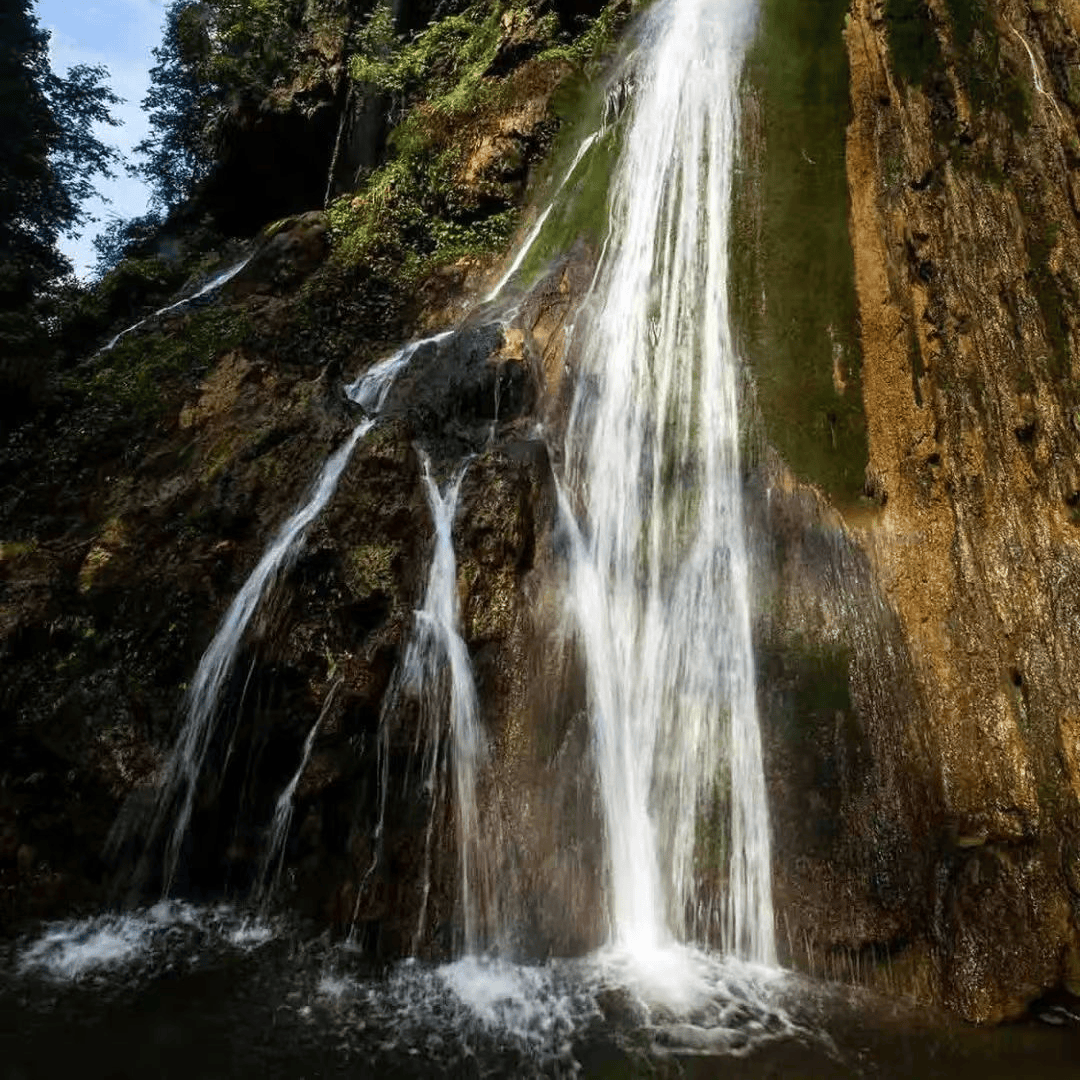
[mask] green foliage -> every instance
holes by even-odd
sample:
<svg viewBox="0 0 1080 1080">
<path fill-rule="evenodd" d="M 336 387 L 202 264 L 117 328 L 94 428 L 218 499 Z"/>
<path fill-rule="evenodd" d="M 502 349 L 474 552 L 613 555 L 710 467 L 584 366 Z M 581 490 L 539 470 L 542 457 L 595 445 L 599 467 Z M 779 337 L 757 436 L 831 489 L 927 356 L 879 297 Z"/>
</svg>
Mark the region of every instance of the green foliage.
<svg viewBox="0 0 1080 1080">
<path fill-rule="evenodd" d="M 97 137 L 96 125 L 115 123 L 109 109 L 120 101 L 105 85 L 106 71 L 103 67 L 76 65 L 62 79 L 53 73 L 48 57 L 49 33 L 41 30 L 31 12 L 29 0 L 15 0 L 0 9 L 0 285 L 0 414 L 17 412 L 25 398 L 33 395 L 41 382 L 49 346 L 47 328 L 71 265 L 58 249 L 56 241 L 90 219 L 84 207 L 97 175 L 111 176 L 117 154 Z"/>
<path fill-rule="evenodd" d="M 155 65 L 151 70 L 151 88 L 141 104 L 150 119 L 151 135 L 135 148 L 142 160 L 134 170 L 151 186 L 154 208 L 161 211 L 176 207 L 189 198 L 212 167 L 222 125 L 237 105 L 245 101 L 262 103 L 275 85 L 290 74 L 297 29 L 296 5 L 280 0 L 173 0 L 166 11 L 162 44 L 153 50 Z"/>
<path fill-rule="evenodd" d="M 408 42 L 397 39 L 390 10 L 384 3 L 377 7 L 356 38 L 356 50 L 349 67 L 354 80 L 375 90 L 398 97 L 398 109 L 423 98 L 431 111 L 453 116 L 470 109 L 494 86 L 489 76 L 505 34 L 505 24 L 526 26 L 529 40 L 538 43 L 549 41 L 558 28 L 557 16 L 549 14 L 536 18 L 525 5 L 476 3 L 465 12 L 438 20 Z"/>
<path fill-rule="evenodd" d="M 165 406 L 164 388 L 175 380 L 200 378 L 218 357 L 241 344 L 251 331 L 245 313 L 214 305 L 187 318 L 182 327 L 145 335 L 135 335 L 122 339 L 113 349 L 95 358 L 90 367 L 66 377 L 68 390 L 85 395 L 92 401 L 128 413 L 142 420 L 152 420 L 160 417 Z"/>
<path fill-rule="evenodd" d="M 151 86 L 141 105 L 149 118 L 151 134 L 136 146 L 135 152 L 143 159 L 134 171 L 150 185 L 153 206 L 159 211 L 169 210 L 190 196 L 195 186 L 208 172 L 213 155 L 205 131 L 208 117 L 220 97 L 217 88 L 206 78 L 206 68 L 213 53 L 209 5 L 188 0 L 174 0 L 166 12 L 162 44 L 152 51 L 157 64 L 150 71 Z"/>
<path fill-rule="evenodd" d="M 113 217 L 108 224 L 92 241 L 97 257 L 94 269 L 95 276 L 100 279 L 118 265 L 128 255 L 134 255 L 137 250 L 153 243 L 164 222 L 162 215 L 158 212 L 152 211 L 144 215 L 129 219 Z"/>
<path fill-rule="evenodd" d="M 596 61 L 628 16 L 630 4 L 614 3 L 575 40 L 562 40 L 554 13 L 540 14 L 520 1 L 477 3 L 462 13 L 443 17 L 407 41 L 396 34 L 389 7 L 379 5 L 353 36 L 355 51 L 350 64 L 351 77 L 367 92 L 384 95 L 398 121 L 388 140 L 388 159 L 355 194 L 339 199 L 329 210 L 337 257 L 350 267 L 364 263 L 406 285 L 414 284 L 434 267 L 468 255 L 493 252 L 506 245 L 515 227 L 517 191 L 512 184 L 495 181 L 479 192 L 460 181 L 468 157 L 463 132 L 474 133 L 483 120 L 531 89 L 515 85 L 514 74 L 529 57 L 536 72 L 560 72 L 554 83 Z M 514 172 L 521 161 L 507 161 L 508 171 Z"/>
</svg>

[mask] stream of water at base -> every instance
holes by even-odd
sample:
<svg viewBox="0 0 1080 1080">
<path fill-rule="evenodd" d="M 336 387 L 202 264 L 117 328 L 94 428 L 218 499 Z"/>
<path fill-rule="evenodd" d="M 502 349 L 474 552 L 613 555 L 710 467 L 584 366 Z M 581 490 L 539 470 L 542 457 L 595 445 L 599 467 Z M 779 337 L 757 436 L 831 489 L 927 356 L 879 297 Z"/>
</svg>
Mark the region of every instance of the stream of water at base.
<svg viewBox="0 0 1080 1080">
<path fill-rule="evenodd" d="M 618 1080 L 655 1076 L 701 1080 L 902 1080 L 1014 1080 L 1018 1076 L 1073 1080 L 1080 1057 L 1080 1026 L 1031 1022 L 995 1029 L 973 1029 L 866 993 L 686 950 L 684 965 L 694 966 L 707 993 L 680 1013 L 652 1000 L 612 952 L 528 967 L 473 956 L 439 967 L 406 961 L 386 971 L 375 970 L 348 946 L 281 918 L 255 919 L 235 909 L 161 902 L 148 909 L 51 925 L 34 940 L 0 943 L 0 1080 L 51 1080 L 66 1075 L 89 1080 L 178 1080 L 362 1078 L 573 1077 Z"/>
</svg>

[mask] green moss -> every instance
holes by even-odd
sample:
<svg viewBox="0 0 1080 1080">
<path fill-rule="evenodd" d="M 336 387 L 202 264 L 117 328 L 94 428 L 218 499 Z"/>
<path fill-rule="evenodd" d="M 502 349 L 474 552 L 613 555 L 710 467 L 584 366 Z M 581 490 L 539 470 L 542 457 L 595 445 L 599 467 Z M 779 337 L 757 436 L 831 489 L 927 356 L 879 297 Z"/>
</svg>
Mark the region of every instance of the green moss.
<svg viewBox="0 0 1080 1080">
<path fill-rule="evenodd" d="M 952 50 L 949 60 L 976 112 L 991 109 L 1003 112 L 1014 130 L 1024 134 L 1030 125 L 1032 106 L 1031 87 L 1002 52 L 999 33 L 986 0 L 944 0 L 951 31 Z M 894 72 L 906 84 L 919 86 L 929 94 L 948 93 L 948 85 L 944 78 L 946 63 L 927 0 L 888 0 L 886 15 L 890 53 Z M 957 132 L 938 115 L 934 116 L 936 133 L 939 140 L 952 146 Z"/>
<path fill-rule="evenodd" d="M 887 0 L 886 17 L 889 48 L 894 72 L 906 83 L 926 87 L 935 73 L 944 70 L 944 59 L 926 0 Z"/>
<path fill-rule="evenodd" d="M 377 591 L 390 596 L 394 595 L 397 583 L 394 571 L 398 550 L 394 544 L 372 542 L 352 548 L 348 553 L 346 568 L 346 580 L 356 596 L 368 596 Z"/>
<path fill-rule="evenodd" d="M 130 412 L 143 420 L 159 417 L 172 406 L 165 391 L 168 385 L 180 378 L 202 376 L 219 356 L 236 347 L 246 338 L 250 328 L 245 312 L 215 305 L 189 316 L 181 327 L 173 326 L 156 333 L 125 336 L 113 349 L 96 357 L 90 367 L 69 377 L 67 381 L 69 388 L 86 393 L 90 398 Z"/>
<path fill-rule="evenodd" d="M 1061 285 L 1051 267 L 1051 255 L 1057 243 L 1060 227 L 1057 223 L 1040 220 L 1030 206 L 1025 206 L 1025 216 L 1029 219 L 1025 235 L 1029 264 L 1027 279 L 1037 301 L 1043 321 L 1050 354 L 1050 372 L 1057 379 L 1067 379 L 1071 370 L 1071 349 L 1069 339 L 1069 326 L 1066 313 L 1069 307 Z"/>
<path fill-rule="evenodd" d="M 520 269 L 520 281 L 528 285 L 554 259 L 569 250 L 575 241 L 584 238 L 598 248 L 606 237 L 609 224 L 609 192 L 621 146 L 621 128 L 617 127 L 606 133 L 590 147 L 550 212 Z M 583 140 L 582 125 L 578 123 L 566 129 L 575 136 L 571 154 L 564 152 L 565 139 L 553 154 L 545 191 L 539 190 L 529 201 L 540 208 L 548 203 L 556 185 L 562 180 Z"/>
<path fill-rule="evenodd" d="M 732 248 L 732 304 L 743 350 L 752 370 L 767 437 L 796 472 L 823 488 L 840 506 L 854 503 L 862 490 L 868 453 L 861 393 L 861 362 L 852 249 L 849 236 L 845 141 L 849 117 L 847 56 L 840 31 L 847 7 L 845 0 L 763 0 L 759 33 L 747 61 L 747 82 L 760 101 L 760 132 L 747 125 L 743 166 L 736 177 Z"/>
<path fill-rule="evenodd" d="M 12 541 L 0 542 L 0 564 L 12 562 L 28 557 L 37 551 L 38 543 L 36 539 L 31 539 L 26 541 Z"/>
</svg>

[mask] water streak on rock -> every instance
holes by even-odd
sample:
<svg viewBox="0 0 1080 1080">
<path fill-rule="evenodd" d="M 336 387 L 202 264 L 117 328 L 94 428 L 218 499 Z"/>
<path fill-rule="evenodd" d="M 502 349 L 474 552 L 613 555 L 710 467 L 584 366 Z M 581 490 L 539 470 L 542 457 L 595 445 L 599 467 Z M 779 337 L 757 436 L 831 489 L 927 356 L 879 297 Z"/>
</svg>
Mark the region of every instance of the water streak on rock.
<svg viewBox="0 0 1080 1080">
<path fill-rule="evenodd" d="M 337 451 L 327 461 L 304 502 L 281 527 L 229 607 L 201 660 L 186 697 L 186 717 L 182 730 L 166 764 L 154 824 L 155 834 L 172 811 L 172 825 L 165 852 L 164 889 L 167 894 L 175 876 L 181 846 L 190 822 L 198 779 L 214 732 L 220 698 L 232 672 L 244 633 L 265 595 L 294 560 L 301 547 L 307 529 L 328 503 L 359 439 L 374 425 L 373 419 L 361 422 Z"/>
<path fill-rule="evenodd" d="M 220 288 L 239 273 L 249 263 L 252 256 L 250 255 L 238 263 L 217 274 L 192 295 L 161 308 L 118 333 L 101 349 L 99 354 L 110 351 L 123 337 L 159 316 L 186 306 Z"/>
<path fill-rule="evenodd" d="M 484 300 L 485 304 L 495 300 L 520 268 L 540 233 L 558 198 L 587 152 L 604 131 L 598 131 L 587 136 L 580 146 L 570 166 L 560 182 L 549 204 L 540 215 L 519 248 L 517 254 L 509 267 Z"/>
</svg>

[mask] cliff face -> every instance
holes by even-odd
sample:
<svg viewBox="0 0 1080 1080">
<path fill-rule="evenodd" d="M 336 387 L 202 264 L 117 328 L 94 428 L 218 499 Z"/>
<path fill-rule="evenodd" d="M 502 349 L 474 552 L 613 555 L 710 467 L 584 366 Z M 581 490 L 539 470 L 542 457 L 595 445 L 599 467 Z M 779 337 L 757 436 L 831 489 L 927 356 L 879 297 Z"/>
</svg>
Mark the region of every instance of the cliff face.
<svg viewBox="0 0 1080 1080">
<path fill-rule="evenodd" d="M 884 592 L 897 613 L 923 695 L 921 738 L 938 774 L 946 832 L 935 870 L 934 910 L 942 996 L 967 1016 L 986 1019 L 1010 1010 L 1011 993 L 1077 975 L 1077 830 L 1080 825 L 1077 710 L 1078 482 L 1077 349 L 1078 279 L 1076 81 L 1080 52 L 1076 6 L 932 4 L 924 20 L 938 47 L 919 86 L 901 77 L 897 28 L 871 3 L 855 3 L 846 34 L 853 86 L 847 156 L 872 489 L 882 508 L 862 542 Z"/>
<path fill-rule="evenodd" d="M 102 902 L 118 874 L 99 857 L 116 814 L 134 826 L 119 863 L 141 856 L 139 828 L 189 680 L 220 616 L 329 453 L 357 422 L 340 386 L 407 339 L 465 324 L 415 356 L 287 577 L 253 622 L 226 693 L 223 725 L 200 786 L 181 887 L 197 896 L 252 884 L 275 801 L 319 722 L 285 854 L 284 896 L 319 919 L 355 924 L 371 956 L 444 955 L 454 947 L 457 861 L 444 763 L 434 784 L 423 770 L 424 702 L 394 683 L 423 595 L 432 542 L 420 451 L 443 481 L 471 454 L 454 535 L 463 626 L 492 753 L 478 793 L 497 886 L 484 900 L 493 927 L 517 913 L 514 949 L 526 955 L 584 951 L 600 940 L 603 866 L 579 656 L 563 631 L 551 461 L 568 401 L 567 327 L 589 287 L 597 253 L 588 195 L 554 224 L 571 240 L 505 324 L 487 322 L 475 298 L 491 283 L 528 177 L 582 138 L 582 84 L 628 10 L 559 8 L 564 23 L 589 15 L 583 34 L 556 44 L 551 20 L 517 8 L 450 25 L 391 57 L 365 53 L 364 82 L 344 83 L 349 12 L 328 5 L 337 38 L 298 37 L 323 59 L 263 111 L 300 118 L 308 90 L 320 116 L 296 146 L 315 138 L 331 190 L 361 184 L 330 208 L 277 223 L 241 252 L 254 258 L 208 307 L 177 308 L 65 376 L 49 409 L 5 441 L 0 593 L 3 690 L 0 868 L 6 920 Z M 736 199 L 734 302 L 748 362 L 746 506 L 756 559 L 755 639 L 774 838 L 778 939 L 787 963 L 945 1005 L 974 1021 L 1014 1016 L 1042 992 L 1080 980 L 1080 414 L 1080 231 L 1080 4 L 1002 3 L 766 0 L 747 78 L 743 180 Z M 384 92 L 408 112 L 387 148 L 371 114 Z M 440 60 L 423 92 L 407 80 L 427 50 Z M 602 193 L 600 156 L 584 175 Z"/>
</svg>

